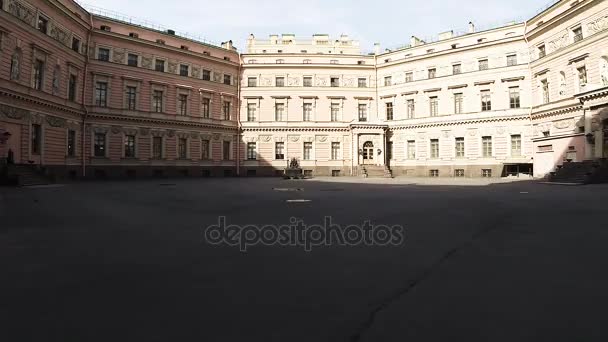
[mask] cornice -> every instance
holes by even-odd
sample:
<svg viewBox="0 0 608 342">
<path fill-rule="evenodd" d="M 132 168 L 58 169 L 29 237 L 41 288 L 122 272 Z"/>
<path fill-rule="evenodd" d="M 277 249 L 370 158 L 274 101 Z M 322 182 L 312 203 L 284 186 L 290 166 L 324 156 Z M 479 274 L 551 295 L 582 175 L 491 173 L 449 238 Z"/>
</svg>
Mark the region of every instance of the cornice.
<svg viewBox="0 0 608 342">
<path fill-rule="evenodd" d="M 463 120 L 452 121 L 434 122 L 423 123 L 407 124 L 397 124 L 389 126 L 390 129 L 395 130 L 401 130 L 421 128 L 441 127 L 448 126 L 456 126 L 473 124 L 477 124 L 497 122 L 519 121 L 524 120 L 529 120 L 529 115 L 519 115 L 517 116 L 498 117 L 492 118 L 482 118 Z"/>
<path fill-rule="evenodd" d="M 215 129 L 229 131 L 238 131 L 238 127 L 234 126 L 229 126 L 200 122 L 193 122 L 179 121 L 167 119 L 159 119 L 140 117 L 98 113 L 94 112 L 89 112 L 88 119 L 98 119 L 109 120 L 112 122 L 120 122 L 139 123 L 159 125 L 163 126 L 180 127 L 202 128 L 207 129 Z"/>
</svg>

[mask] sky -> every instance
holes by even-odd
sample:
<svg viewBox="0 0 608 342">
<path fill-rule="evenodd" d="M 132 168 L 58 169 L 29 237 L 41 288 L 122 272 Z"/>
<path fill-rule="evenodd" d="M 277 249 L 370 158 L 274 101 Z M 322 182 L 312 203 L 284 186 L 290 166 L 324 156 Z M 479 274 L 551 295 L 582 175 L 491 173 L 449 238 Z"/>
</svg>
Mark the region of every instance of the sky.
<svg viewBox="0 0 608 342">
<path fill-rule="evenodd" d="M 187 32 L 218 44 L 223 41 L 232 40 L 240 51 L 244 50 L 246 38 L 252 32 L 258 39 L 267 39 L 269 34 L 294 33 L 298 39 L 309 39 L 314 33 L 326 33 L 336 37 L 344 33 L 361 42 L 363 52 L 371 52 L 375 42 L 381 43 L 382 48 L 392 48 L 409 43 L 411 35 L 427 39 L 445 31 L 465 31 L 470 20 L 480 28 L 528 19 L 553 0 L 373 0 L 226 0 L 222 1 L 196 0 L 146 0 L 142 7 L 143 0 L 79 0 L 86 4 L 117 12 L 121 14 L 156 23 L 179 32 Z"/>
</svg>

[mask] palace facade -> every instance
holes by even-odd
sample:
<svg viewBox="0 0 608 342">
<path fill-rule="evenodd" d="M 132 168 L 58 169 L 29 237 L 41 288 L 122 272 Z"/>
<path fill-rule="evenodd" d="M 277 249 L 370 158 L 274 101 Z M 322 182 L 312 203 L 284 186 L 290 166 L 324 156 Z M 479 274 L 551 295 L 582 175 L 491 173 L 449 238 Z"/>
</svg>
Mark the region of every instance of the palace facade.
<svg viewBox="0 0 608 342">
<path fill-rule="evenodd" d="M 290 34 L 272 35 L 265 41 L 250 35 L 244 53 L 239 54 L 229 41 L 218 46 L 188 38 L 171 30 L 144 26 L 89 12 L 71 0 L 3 0 L 0 21 L 0 159 L 5 163 L 32 165 L 57 178 L 103 177 L 279 175 L 292 157 L 299 159 L 306 175 L 360 175 L 379 169 L 394 176 L 493 177 L 530 173 L 542 178 L 564 162 L 605 158 L 608 154 L 608 4 L 605 0 L 562 0 L 525 22 L 479 31 L 471 23 L 467 33 L 444 32 L 433 42 L 412 37 L 409 45 L 400 48 L 363 54 L 358 42 L 347 36 L 316 35 L 304 41 Z"/>
</svg>

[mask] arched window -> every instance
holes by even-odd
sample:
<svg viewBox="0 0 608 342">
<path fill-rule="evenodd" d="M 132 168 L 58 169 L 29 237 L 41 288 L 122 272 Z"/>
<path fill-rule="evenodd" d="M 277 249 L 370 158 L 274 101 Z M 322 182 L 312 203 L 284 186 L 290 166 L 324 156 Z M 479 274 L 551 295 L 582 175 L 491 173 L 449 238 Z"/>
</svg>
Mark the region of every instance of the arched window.
<svg viewBox="0 0 608 342">
<path fill-rule="evenodd" d="M 600 71 L 601 81 L 603 86 L 608 86 L 608 56 L 604 56 L 600 58 Z"/>
<path fill-rule="evenodd" d="M 566 75 L 564 71 L 562 71 L 561 70 L 560 75 L 559 92 L 560 96 L 565 96 L 566 94 Z"/>
</svg>

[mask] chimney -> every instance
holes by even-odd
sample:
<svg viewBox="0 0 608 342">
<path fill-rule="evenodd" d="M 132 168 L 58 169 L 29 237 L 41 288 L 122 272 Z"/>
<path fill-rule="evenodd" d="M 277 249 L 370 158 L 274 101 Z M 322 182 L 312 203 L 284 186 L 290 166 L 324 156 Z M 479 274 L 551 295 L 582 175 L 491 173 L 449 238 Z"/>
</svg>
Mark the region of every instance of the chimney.
<svg viewBox="0 0 608 342">
<path fill-rule="evenodd" d="M 469 22 L 469 33 L 475 33 L 475 26 L 473 22 Z"/>
<path fill-rule="evenodd" d="M 380 43 L 374 43 L 374 53 L 375 55 L 379 55 L 380 53 L 381 48 Z"/>
</svg>

